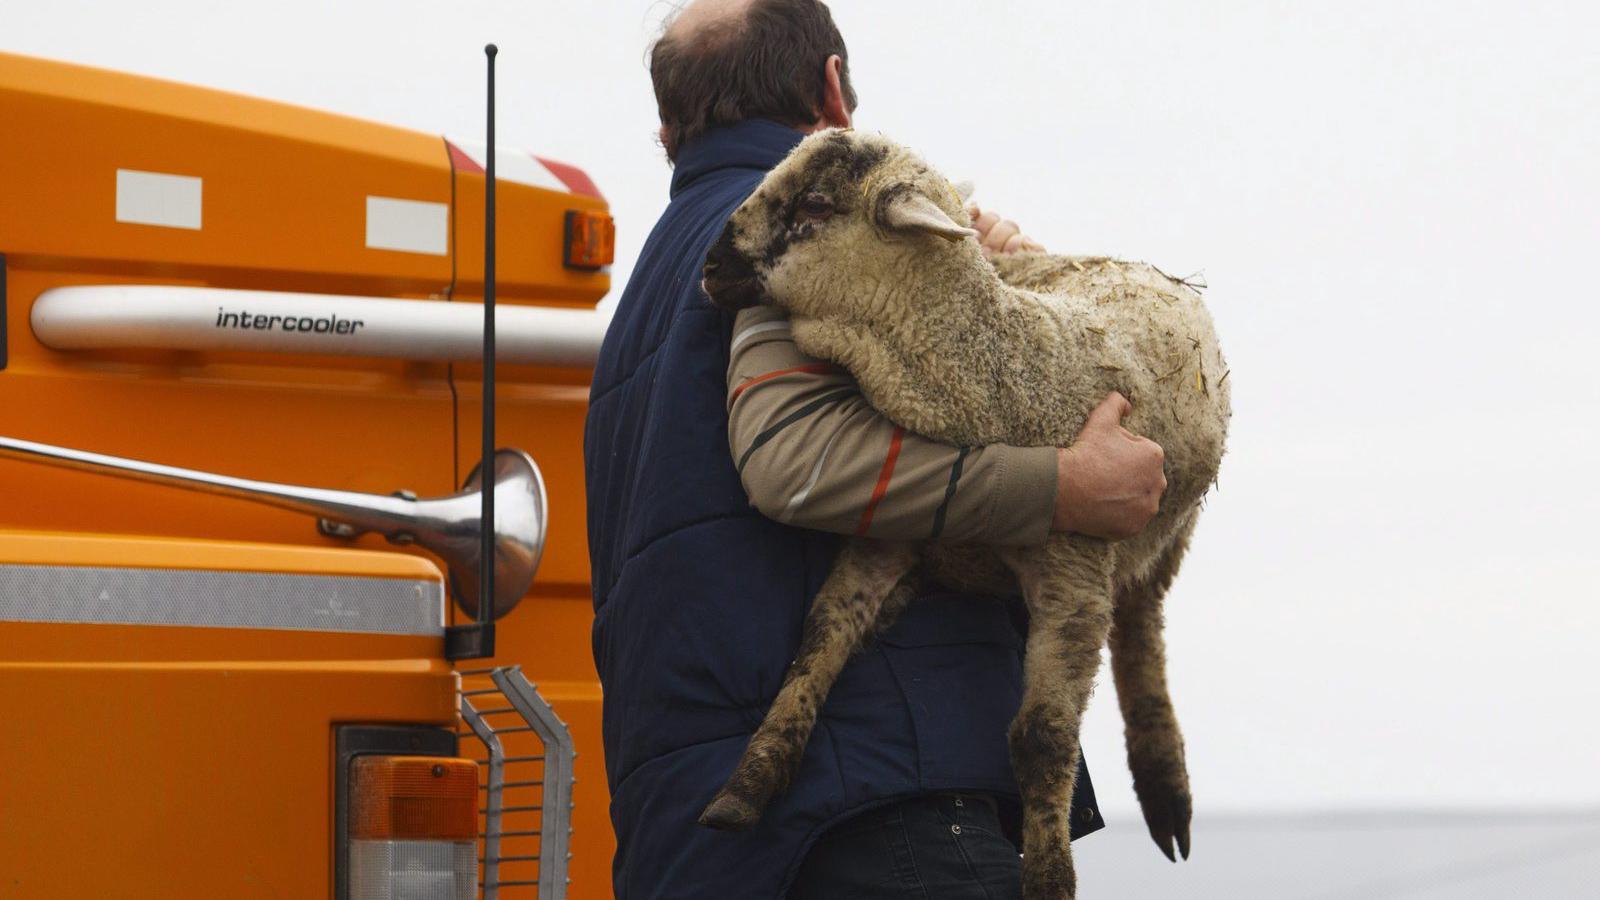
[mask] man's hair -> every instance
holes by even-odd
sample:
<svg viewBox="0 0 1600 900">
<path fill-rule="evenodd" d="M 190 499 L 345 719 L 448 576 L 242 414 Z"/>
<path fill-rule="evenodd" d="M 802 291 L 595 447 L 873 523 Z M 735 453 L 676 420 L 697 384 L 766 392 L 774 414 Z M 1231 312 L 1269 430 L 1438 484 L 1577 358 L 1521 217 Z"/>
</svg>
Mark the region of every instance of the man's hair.
<svg viewBox="0 0 1600 900">
<path fill-rule="evenodd" d="M 841 56 L 841 88 L 848 110 L 856 109 L 856 97 L 849 80 L 847 49 L 826 5 L 818 0 L 751 0 L 745 9 L 722 15 L 679 34 L 669 25 L 650 50 L 650 68 L 662 126 L 662 141 L 669 159 L 675 161 L 680 148 L 713 127 L 759 118 L 769 119 L 795 127 L 812 123 L 822 114 L 826 61 L 834 54 Z"/>
</svg>

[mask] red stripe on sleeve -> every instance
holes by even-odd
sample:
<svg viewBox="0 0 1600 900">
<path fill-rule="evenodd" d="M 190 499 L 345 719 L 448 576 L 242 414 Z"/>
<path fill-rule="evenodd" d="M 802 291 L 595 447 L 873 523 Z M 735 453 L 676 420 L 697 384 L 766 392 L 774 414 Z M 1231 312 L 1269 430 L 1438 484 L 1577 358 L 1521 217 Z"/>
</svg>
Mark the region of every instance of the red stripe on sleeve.
<svg viewBox="0 0 1600 900">
<path fill-rule="evenodd" d="M 837 367 L 826 363 L 814 363 L 770 372 L 750 378 L 735 388 L 730 398 L 730 403 L 738 398 L 740 394 L 748 388 L 758 384 L 784 375 L 801 373 L 818 374 L 835 374 L 840 371 Z"/>
<path fill-rule="evenodd" d="M 863 536 L 867 533 L 877 508 L 886 495 L 901 448 L 905 429 L 897 426 L 892 435 L 886 458 L 873 492 L 855 532 L 855 536 Z"/>
</svg>

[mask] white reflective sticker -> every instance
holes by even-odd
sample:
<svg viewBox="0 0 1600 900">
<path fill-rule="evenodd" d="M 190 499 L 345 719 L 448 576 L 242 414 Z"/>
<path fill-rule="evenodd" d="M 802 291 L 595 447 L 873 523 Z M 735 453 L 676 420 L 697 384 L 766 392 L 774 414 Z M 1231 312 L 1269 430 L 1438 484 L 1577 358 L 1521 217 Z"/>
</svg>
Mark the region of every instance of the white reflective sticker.
<svg viewBox="0 0 1600 900">
<path fill-rule="evenodd" d="M 366 199 L 366 244 L 369 248 L 438 255 L 445 255 L 448 251 L 449 208 L 448 204 L 368 195 Z"/>
<path fill-rule="evenodd" d="M 116 171 L 116 220 L 120 222 L 196 230 L 202 228 L 202 179 L 197 177 L 124 169 Z"/>
</svg>

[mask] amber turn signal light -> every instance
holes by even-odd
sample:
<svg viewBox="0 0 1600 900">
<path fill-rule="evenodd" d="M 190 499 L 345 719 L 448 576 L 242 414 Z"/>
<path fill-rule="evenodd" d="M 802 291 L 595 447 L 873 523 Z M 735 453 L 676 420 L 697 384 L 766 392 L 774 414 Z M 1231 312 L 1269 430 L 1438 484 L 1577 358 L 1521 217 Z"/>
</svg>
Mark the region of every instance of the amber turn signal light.
<svg viewBox="0 0 1600 900">
<path fill-rule="evenodd" d="M 415 756 L 362 756 L 351 763 L 349 835 L 352 840 L 420 840 L 469 841 L 477 839 L 478 766 L 472 760 L 443 757 Z"/>
<path fill-rule="evenodd" d="M 588 270 L 596 270 L 612 263 L 614 258 L 615 224 L 609 213 L 602 211 L 580 210 L 568 210 L 565 217 L 565 240 L 564 263 L 567 267 Z"/>
</svg>

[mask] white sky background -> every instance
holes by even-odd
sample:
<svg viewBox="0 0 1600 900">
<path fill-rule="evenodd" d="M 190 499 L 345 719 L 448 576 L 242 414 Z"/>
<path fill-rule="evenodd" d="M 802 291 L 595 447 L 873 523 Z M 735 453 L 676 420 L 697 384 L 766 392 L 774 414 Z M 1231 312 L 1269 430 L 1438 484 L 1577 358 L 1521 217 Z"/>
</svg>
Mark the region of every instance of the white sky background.
<svg viewBox="0 0 1600 900">
<path fill-rule="evenodd" d="M 836 0 L 862 104 L 857 123 L 910 143 L 953 176 L 977 179 L 980 201 L 1017 219 L 1053 249 L 1147 259 L 1176 274 L 1202 270 L 1231 364 L 1236 409 L 1231 453 L 1170 607 L 1171 670 L 1200 810 L 1600 806 L 1600 559 L 1594 462 L 1600 438 L 1600 316 L 1595 277 L 1600 221 L 1600 7 L 1582 2 L 1072 2 L 966 3 Z M 643 48 L 667 5 L 638 2 L 89 2 L 0 0 L 0 49 L 165 76 L 446 134 L 482 133 L 481 44 L 500 43 L 501 140 L 584 165 L 611 200 L 620 225 L 617 289 L 666 196 L 668 171 L 658 147 Z M 1086 744 L 1108 812 L 1132 809 L 1109 685 L 1093 708 Z"/>
</svg>

